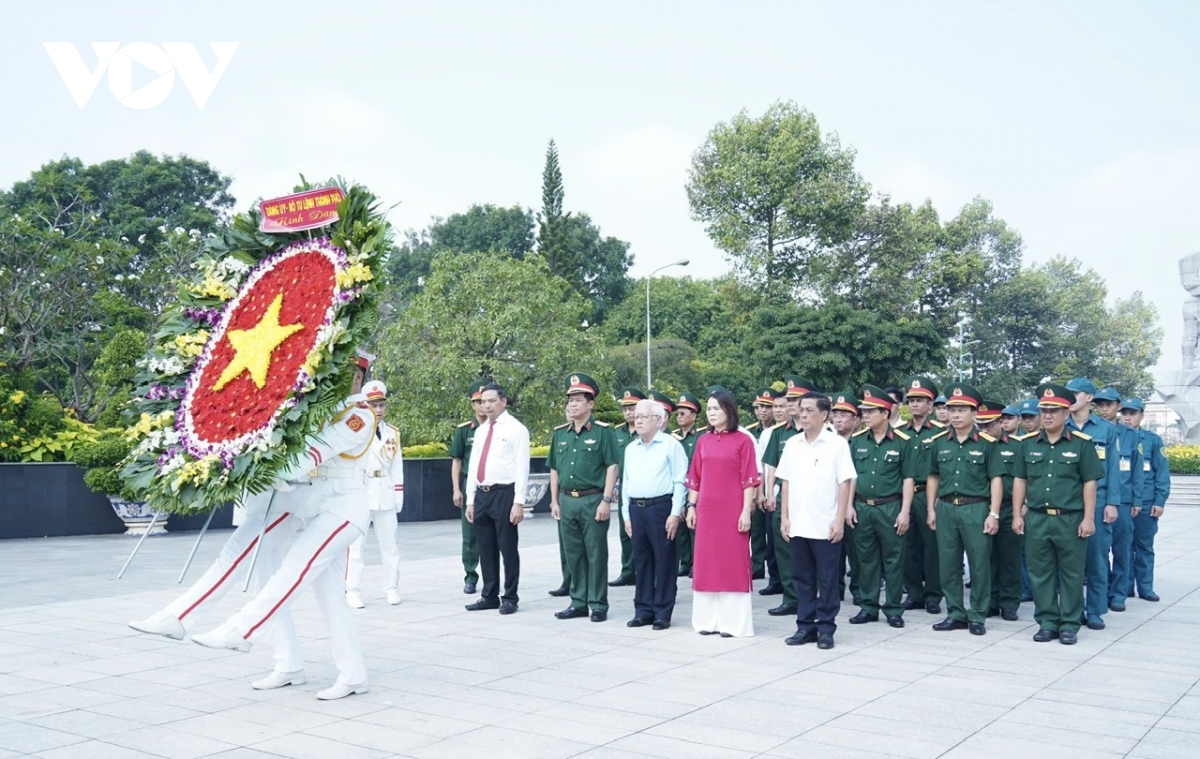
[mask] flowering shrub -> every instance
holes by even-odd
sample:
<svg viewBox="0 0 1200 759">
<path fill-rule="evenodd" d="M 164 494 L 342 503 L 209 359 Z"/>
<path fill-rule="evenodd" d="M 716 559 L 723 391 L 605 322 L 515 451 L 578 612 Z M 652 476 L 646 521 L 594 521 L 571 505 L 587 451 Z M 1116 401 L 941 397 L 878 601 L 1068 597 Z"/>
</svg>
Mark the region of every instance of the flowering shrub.
<svg viewBox="0 0 1200 759">
<path fill-rule="evenodd" d="M 347 393 L 355 348 L 373 328 L 382 255 L 390 248 L 390 227 L 382 218 L 376 198 L 363 188 L 352 185 L 338 208 L 339 221 L 321 231 L 329 236 L 313 239 L 309 233 L 267 234 L 258 231 L 258 209 L 237 216 L 221 235 L 207 240 L 204 252 L 195 265 L 197 280 L 182 287 L 178 306 L 166 316 L 154 338 L 155 344 L 140 366 L 133 405 L 139 420 L 125 432 L 134 448 L 122 473 L 133 490 L 138 491 L 153 508 L 174 512 L 203 511 L 249 492 L 262 492 L 301 452 L 304 440 L 330 418 Z"/>
<path fill-rule="evenodd" d="M 65 419 L 62 409 L 54 399 L 31 392 L 32 382 L 22 375 L 7 371 L 4 364 L 0 363 L 0 461 L 11 462 L 26 460 L 41 460 L 27 458 L 23 451 L 37 439 L 52 436 L 65 425 Z"/>
<path fill-rule="evenodd" d="M 1162 450 L 1167 458 L 1170 474 L 1200 474 L 1200 445 L 1190 444 L 1181 444 L 1166 447 Z"/>
</svg>

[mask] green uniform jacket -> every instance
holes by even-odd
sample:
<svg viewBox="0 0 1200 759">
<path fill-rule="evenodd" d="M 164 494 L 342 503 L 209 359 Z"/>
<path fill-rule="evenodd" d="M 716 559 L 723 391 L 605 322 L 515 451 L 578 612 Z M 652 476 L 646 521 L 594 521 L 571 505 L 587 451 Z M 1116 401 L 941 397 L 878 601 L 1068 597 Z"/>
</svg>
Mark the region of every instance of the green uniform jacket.
<svg viewBox="0 0 1200 759">
<path fill-rule="evenodd" d="M 618 466 L 623 468 L 624 456 L 625 449 L 630 442 L 637 438 L 636 430 L 631 427 L 628 423 L 623 423 L 612 429 L 617 450 Z M 620 478 L 620 469 L 618 475 Z"/>
<path fill-rule="evenodd" d="M 465 482 L 468 474 L 467 469 L 474 439 L 475 432 L 479 425 L 478 421 L 472 420 L 458 425 L 454 432 L 449 450 L 449 457 L 461 459 L 462 463 L 460 481 Z"/>
<path fill-rule="evenodd" d="M 1022 452 L 1021 441 L 1026 437 L 1022 435 L 1011 436 L 1006 433 L 1001 433 L 1000 437 L 996 439 L 994 444 L 998 450 L 1001 461 L 1004 465 L 1005 472 L 1002 478 L 1003 488 L 1003 500 L 1011 504 L 1012 495 L 1013 475 L 1015 465 Z"/>
<path fill-rule="evenodd" d="M 918 467 L 919 450 L 913 447 L 911 436 L 898 428 L 889 428 L 880 442 L 876 442 L 876 435 L 869 428 L 855 432 L 849 443 L 857 475 L 856 496 L 865 500 L 901 494 L 904 479 L 915 478 Z"/>
<path fill-rule="evenodd" d="M 911 420 L 898 428 L 907 434 L 912 440 L 912 446 L 918 450 L 918 457 L 914 477 L 915 485 L 922 486 L 926 483 L 929 470 L 929 462 L 927 458 L 930 450 L 922 445 L 934 436 L 943 432 L 946 428 L 943 424 L 929 417 L 920 428 L 916 428 Z"/>
<path fill-rule="evenodd" d="M 787 421 L 776 425 L 772 429 L 772 435 L 763 454 L 763 462 L 764 466 L 778 467 L 785 444 L 792 437 L 802 431 L 791 419 Z"/>
<path fill-rule="evenodd" d="M 1027 480 L 1026 507 L 1036 510 L 1051 508 L 1075 511 L 1083 511 L 1083 483 L 1100 480 L 1107 474 L 1089 435 L 1065 428 L 1058 441 L 1050 444 L 1043 429 L 1021 441 L 1022 452 L 1014 468 L 1014 478 Z"/>
<path fill-rule="evenodd" d="M 674 438 L 680 442 L 684 449 L 690 464 L 699 436 L 706 430 L 693 426 L 689 432 L 685 435 L 678 429 L 671 433 Z"/>
<path fill-rule="evenodd" d="M 548 468 L 558 473 L 558 489 L 572 491 L 605 487 L 607 468 L 619 463 L 616 438 L 609 424 L 590 418 L 577 432 L 571 422 L 555 428 L 551 441 L 547 462 Z"/>
<path fill-rule="evenodd" d="M 953 429 L 947 429 L 930 438 L 925 444 L 930 449 L 929 464 L 929 476 L 937 476 L 939 480 L 937 498 L 944 498 L 955 495 L 970 497 L 991 497 L 991 477 L 1002 477 L 1005 471 L 998 448 L 994 444 L 995 439 L 988 435 L 973 430 L 964 441 L 960 443 Z"/>
</svg>

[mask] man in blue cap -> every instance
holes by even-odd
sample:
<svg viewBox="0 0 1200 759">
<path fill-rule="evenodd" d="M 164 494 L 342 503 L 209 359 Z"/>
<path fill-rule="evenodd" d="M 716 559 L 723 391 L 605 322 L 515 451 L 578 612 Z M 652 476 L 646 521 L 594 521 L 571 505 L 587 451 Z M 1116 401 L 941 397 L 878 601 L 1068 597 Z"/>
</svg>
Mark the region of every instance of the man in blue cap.
<svg viewBox="0 0 1200 759">
<path fill-rule="evenodd" d="M 1125 597 L 1130 597 L 1136 588 L 1137 595 L 1144 600 L 1155 602 L 1161 600 L 1153 588 L 1154 564 L 1154 538 L 1170 492 L 1170 476 L 1168 462 L 1163 452 L 1164 442 L 1156 433 L 1141 428 L 1145 409 L 1143 401 L 1137 398 L 1128 398 L 1121 403 L 1120 414 L 1122 424 L 1139 433 L 1139 448 L 1143 458 L 1142 479 L 1140 498 L 1141 508 L 1133 508 L 1133 541 L 1132 572 L 1126 579 L 1126 585 L 1118 589 Z"/>
<path fill-rule="evenodd" d="M 1035 434 L 1040 429 L 1041 423 L 1037 400 L 1030 398 L 1021 401 L 1019 405 L 1020 422 L 1023 433 L 1027 435 Z"/>
<path fill-rule="evenodd" d="M 1112 527 L 1112 554 L 1108 588 L 1108 602 L 1110 610 L 1123 613 L 1128 595 L 1123 589 L 1127 586 L 1132 587 L 1133 513 L 1143 505 L 1141 500 L 1143 473 L 1143 459 L 1139 444 L 1140 440 L 1136 431 L 1120 423 L 1118 412 L 1121 400 L 1119 392 L 1110 386 L 1099 391 L 1094 400 L 1097 411 L 1104 419 L 1112 423 L 1118 431 L 1119 468 L 1119 485 L 1116 489 L 1119 496 L 1118 516 Z"/>
<path fill-rule="evenodd" d="M 1093 444 L 1105 474 L 1097 483 L 1094 515 L 1096 531 L 1087 541 L 1085 616 L 1087 627 L 1093 630 L 1105 629 L 1103 616 L 1108 610 L 1108 589 L 1109 557 L 1112 541 L 1112 523 L 1118 519 L 1119 489 L 1119 441 L 1116 427 L 1090 411 L 1096 391 L 1095 385 L 1090 379 L 1077 377 L 1067 383 L 1066 388 L 1074 394 L 1075 398 L 1069 409 L 1067 428 L 1085 433 Z"/>
</svg>

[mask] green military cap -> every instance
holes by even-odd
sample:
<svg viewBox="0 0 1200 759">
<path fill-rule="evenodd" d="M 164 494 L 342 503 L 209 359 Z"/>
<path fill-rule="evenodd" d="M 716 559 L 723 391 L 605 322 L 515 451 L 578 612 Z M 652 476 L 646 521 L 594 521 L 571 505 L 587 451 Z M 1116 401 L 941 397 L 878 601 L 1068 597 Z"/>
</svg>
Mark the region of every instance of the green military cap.
<svg viewBox="0 0 1200 759">
<path fill-rule="evenodd" d="M 489 382 L 488 380 L 479 380 L 471 384 L 468 392 L 468 396 L 472 401 L 481 400 L 483 389 Z"/>
<path fill-rule="evenodd" d="M 646 395 L 636 387 L 625 387 L 620 389 L 618 401 L 620 406 L 628 406 L 635 405 L 638 401 L 646 399 Z"/>
<path fill-rule="evenodd" d="M 931 400 L 935 400 L 938 395 L 938 386 L 928 378 L 923 376 L 913 376 L 907 381 L 905 391 L 906 397 L 918 396 L 921 397 L 926 397 Z"/>
<path fill-rule="evenodd" d="M 839 410 L 846 411 L 858 415 L 860 412 L 859 408 L 860 402 L 850 391 L 843 391 L 832 395 L 832 410 L 836 411 Z"/>
<path fill-rule="evenodd" d="M 1065 386 L 1055 383 L 1043 383 L 1036 388 L 1035 393 L 1039 408 L 1068 408 L 1076 402 L 1076 394 Z"/>
<path fill-rule="evenodd" d="M 650 390 L 648 394 L 650 399 L 653 400 L 663 406 L 668 413 L 674 412 L 676 408 L 674 401 L 668 396 L 656 390 Z"/>
<path fill-rule="evenodd" d="M 755 399 L 752 405 L 758 406 L 759 405 L 772 406 L 775 399 L 782 397 L 782 393 L 770 387 L 760 387 L 757 392 Z"/>
<path fill-rule="evenodd" d="M 718 384 L 707 386 L 706 391 L 706 397 L 710 397 L 717 392 L 724 392 L 732 395 L 731 391 L 723 386 Z"/>
<path fill-rule="evenodd" d="M 786 375 L 785 382 L 787 388 L 786 393 L 786 397 L 800 397 L 807 393 L 815 391 L 815 385 L 805 378 L 797 375 Z"/>
<path fill-rule="evenodd" d="M 957 383 L 951 386 L 953 387 L 947 400 L 947 406 L 968 406 L 977 410 L 983 401 L 982 396 L 977 389 L 970 385 L 965 383 Z"/>
<path fill-rule="evenodd" d="M 860 405 L 873 408 L 880 408 L 890 412 L 893 408 L 895 404 L 882 388 L 871 384 L 864 384 L 860 390 L 862 394 L 862 400 Z"/>
<path fill-rule="evenodd" d="M 699 399 L 693 394 L 685 392 L 681 392 L 678 397 L 675 404 L 676 408 L 686 408 L 698 413 L 701 407 Z"/>
<path fill-rule="evenodd" d="M 995 421 L 1000 418 L 1006 405 L 1001 402 L 990 400 L 984 400 L 979 405 L 977 417 L 977 421 L 981 423 L 988 424 Z"/>
<path fill-rule="evenodd" d="M 581 393 L 588 395 L 594 400 L 599 391 L 598 383 L 588 375 L 581 373 L 573 373 L 565 380 L 565 389 L 568 396 Z"/>
</svg>

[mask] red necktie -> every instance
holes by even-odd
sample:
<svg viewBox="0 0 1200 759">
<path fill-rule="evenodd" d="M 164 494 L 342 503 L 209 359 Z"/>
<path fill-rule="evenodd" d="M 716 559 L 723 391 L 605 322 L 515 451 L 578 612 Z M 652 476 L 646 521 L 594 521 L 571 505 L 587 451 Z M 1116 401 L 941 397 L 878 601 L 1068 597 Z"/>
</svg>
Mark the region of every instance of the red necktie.
<svg viewBox="0 0 1200 759">
<path fill-rule="evenodd" d="M 483 484 L 486 471 L 486 462 L 489 451 L 494 429 L 494 423 L 489 423 L 489 428 L 481 454 L 477 474 L 477 483 Z"/>
</svg>

